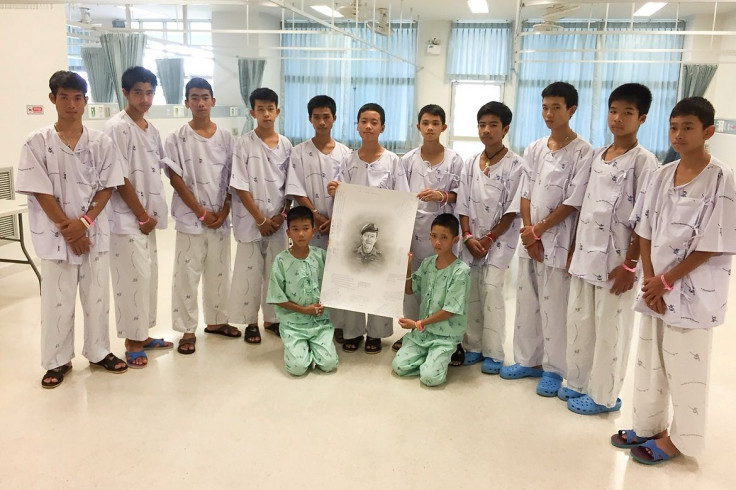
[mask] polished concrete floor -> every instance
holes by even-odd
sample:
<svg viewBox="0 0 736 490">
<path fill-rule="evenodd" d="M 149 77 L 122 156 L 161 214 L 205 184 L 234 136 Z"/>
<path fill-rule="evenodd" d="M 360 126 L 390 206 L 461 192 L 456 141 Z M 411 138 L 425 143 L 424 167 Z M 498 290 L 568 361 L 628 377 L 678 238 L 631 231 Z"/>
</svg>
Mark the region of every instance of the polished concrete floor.
<svg viewBox="0 0 736 490">
<path fill-rule="evenodd" d="M 241 340 L 200 334 L 196 354 L 184 357 L 174 351 L 152 352 L 148 368 L 115 375 L 93 370 L 80 354 L 74 359 L 74 369 L 56 390 L 41 389 L 38 282 L 28 267 L 14 265 L 0 270 L 0 437 L 0 489 L 177 488 L 274 488 L 337 489 L 370 488 L 616 489 L 623 488 L 721 489 L 736 487 L 729 463 L 736 440 L 736 372 L 732 362 L 736 347 L 735 306 L 714 335 L 707 450 L 701 459 L 682 457 L 654 468 L 633 463 L 626 451 L 613 448 L 607 439 L 618 428 L 630 428 L 633 375 L 625 382 L 621 412 L 587 418 L 568 411 L 562 401 L 536 396 L 534 380 L 507 381 L 480 373 L 479 365 L 451 369 L 446 386 L 433 389 L 422 387 L 417 379 L 398 379 L 391 371 L 392 354 L 388 340 L 379 355 L 340 352 L 340 366 L 335 374 L 312 373 L 295 379 L 284 371 L 279 339 L 266 333 L 262 345 L 250 347 Z M 161 274 L 159 324 L 151 335 L 176 340 L 179 336 L 170 329 L 170 286 L 174 231 L 159 233 Z M 111 323 L 112 351 L 122 357 L 124 342 L 116 337 Z M 513 321 L 514 295 L 507 298 L 509 322 Z M 78 313 L 77 352 L 81 352 L 82 328 Z M 510 337 L 505 352 L 511 357 Z M 736 288 L 732 286 L 732 301 L 736 300 Z"/>
</svg>

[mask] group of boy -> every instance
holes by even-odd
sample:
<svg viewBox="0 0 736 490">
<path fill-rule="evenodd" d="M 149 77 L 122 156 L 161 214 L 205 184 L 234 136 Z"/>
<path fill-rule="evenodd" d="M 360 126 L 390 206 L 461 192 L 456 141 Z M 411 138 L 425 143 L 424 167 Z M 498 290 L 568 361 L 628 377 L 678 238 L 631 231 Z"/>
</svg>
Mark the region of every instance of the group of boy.
<svg viewBox="0 0 736 490">
<path fill-rule="evenodd" d="M 736 190 L 732 171 L 704 149 L 714 130 L 714 107 L 697 96 L 677 103 L 670 117 L 669 140 L 682 159 L 658 170 L 655 156 L 638 144 L 637 135 L 653 100 L 649 89 L 635 82 L 620 86 L 609 95 L 608 126 L 614 141 L 596 151 L 569 127 L 579 101 L 573 85 L 554 82 L 542 91 L 542 116 L 551 134 L 532 143 L 520 157 L 502 144 L 513 118 L 510 109 L 499 101 L 483 104 L 477 115 L 479 137 L 485 149 L 466 161 L 438 141 L 446 127 L 444 110 L 433 104 L 420 109 L 417 126 L 424 144 L 400 158 L 379 144 L 386 116 L 379 104 L 362 105 L 356 118 L 361 145 L 354 152 L 331 138 L 336 103 L 327 96 L 313 97 L 307 108 L 316 136 L 294 147 L 273 128 L 279 112 L 277 95 L 271 89 L 257 88 L 249 97 L 256 128 L 237 140 L 210 120 L 215 95 L 206 79 L 190 79 L 184 95 L 193 119 L 161 141 L 158 132 L 144 117 L 152 102 L 157 80 L 151 71 L 134 66 L 121 79 L 128 106 L 106 124 L 105 134 L 84 127 L 81 120 L 86 100 L 86 82 L 73 72 L 56 72 L 50 80 L 50 98 L 59 113 L 56 125 L 32 133 L 23 148 L 17 190 L 28 195 L 34 245 L 42 263 L 42 329 L 43 387 L 57 387 L 71 368 L 75 299 L 78 286 L 85 315 L 84 357 L 113 374 L 147 366 L 146 350 L 172 348 L 173 343 L 147 336 L 156 319 L 157 261 L 155 230 L 166 227 L 167 210 L 160 170 L 168 176 L 175 193 L 170 207 L 177 231 L 172 299 L 172 327 L 183 334 L 177 349 L 182 355 L 195 353 L 199 281 L 203 277 L 204 332 L 237 338 L 242 332 L 230 323 L 245 324 L 245 342 L 260 343 L 259 309 L 266 329 L 282 337 L 287 372 L 301 376 L 313 365 L 329 373 L 339 364 L 333 336 L 345 351 L 381 352 L 381 339 L 393 335 L 392 318 L 324 308 L 319 299 L 334 198 L 341 182 L 415 193 L 420 202 L 407 267 L 405 312 L 398 325 L 411 331 L 394 344 L 393 370 L 400 376 L 418 375 L 423 385 L 434 386 L 445 383 L 449 365 L 481 363 L 482 372 L 506 379 L 537 377 L 536 394 L 562 399 L 573 412 L 588 415 L 618 411 L 636 311 L 643 313 L 635 374 L 634 429 L 613 434 L 612 445 L 629 448 L 636 461 L 651 464 L 702 451 L 712 328 L 723 322 L 735 232 L 725 219 L 736 210 Z M 519 270 L 513 345 L 515 363 L 504 367 L 505 317 L 504 282 L 520 237 Z M 118 335 L 125 339 L 126 361 L 111 354 L 107 329 L 109 271 L 112 271 Z M 230 265 L 230 215 L 237 248 L 233 274 Z M 670 395 L 674 402 L 674 421 L 669 428 L 667 409 Z"/>
</svg>

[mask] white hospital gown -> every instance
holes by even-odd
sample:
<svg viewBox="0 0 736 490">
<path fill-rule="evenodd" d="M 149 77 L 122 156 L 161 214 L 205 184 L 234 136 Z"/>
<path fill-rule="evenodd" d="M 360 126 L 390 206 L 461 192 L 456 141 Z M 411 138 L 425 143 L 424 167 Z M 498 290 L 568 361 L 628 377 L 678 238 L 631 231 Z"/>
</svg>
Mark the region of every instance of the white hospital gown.
<svg viewBox="0 0 736 490">
<path fill-rule="evenodd" d="M 234 189 L 246 191 L 250 193 L 257 207 L 264 216 L 269 218 L 279 214 L 283 209 L 285 201 L 285 190 L 289 159 L 293 147 L 288 139 L 280 135 L 276 148 L 270 148 L 256 135 L 255 131 L 250 131 L 239 139 L 235 148 L 230 186 Z M 233 190 L 233 229 L 235 239 L 239 242 L 250 242 L 264 240 L 284 240 L 283 226 L 278 232 L 266 237 L 261 235 L 254 219 L 235 192 Z"/>
<path fill-rule="evenodd" d="M 415 148 L 403 156 L 400 161 L 406 172 L 410 192 L 418 193 L 425 189 L 431 189 L 457 193 L 461 173 L 464 165 L 461 157 L 451 149 L 445 147 L 443 161 L 433 166 L 421 158 L 421 148 Z M 431 224 L 435 217 L 443 213 L 454 213 L 455 204 L 449 203 L 441 204 L 437 201 L 424 202 L 419 201 L 412 239 L 411 250 L 415 258 L 420 262 L 434 253 L 429 236 L 431 229 Z"/>
<path fill-rule="evenodd" d="M 222 207 L 228 192 L 233 153 L 234 141 L 231 133 L 218 128 L 210 138 L 206 138 L 196 133 L 187 123 L 166 137 L 165 150 L 169 158 L 163 161 L 167 165 L 164 169 L 168 176 L 172 170 L 180 176 L 197 201 L 209 212 L 218 212 Z M 190 234 L 201 234 L 206 228 L 191 209 L 183 202 L 178 193 L 174 192 L 171 207 L 171 213 L 175 220 L 175 230 Z M 217 231 L 221 233 L 229 233 L 230 221 L 228 217 Z"/>
<path fill-rule="evenodd" d="M 570 274 L 596 286 L 609 287 L 608 274 L 625 260 L 631 238 L 632 226 L 629 219 L 634 207 L 636 199 L 651 173 L 657 169 L 657 160 L 653 154 L 640 145 L 607 162 L 602 159 L 607 147 L 598 149 L 593 156 L 590 176 L 577 227 L 575 250 L 569 270 Z"/>
<path fill-rule="evenodd" d="M 78 218 L 88 212 L 94 195 L 100 190 L 116 187 L 124 182 L 116 149 L 111 139 L 102 132 L 85 128 L 73 151 L 61 141 L 53 125 L 33 132 L 26 140 L 21 151 L 16 188 L 17 192 L 28 196 L 30 229 L 36 254 L 41 259 L 65 261 L 70 264 L 81 265 L 84 257 L 74 254 L 68 247 L 63 236 L 43 210 L 33 194 L 37 193 L 53 195 L 68 219 Z M 110 230 L 106 206 L 98 216 L 94 225 L 86 232 L 91 242 L 90 252 L 109 252 Z"/>
<path fill-rule="evenodd" d="M 320 215 L 329 218 L 332 214 L 333 198 L 328 194 L 326 189 L 329 182 L 335 180 L 343 160 L 350 155 L 351 149 L 337 141 L 333 150 L 327 155 L 318 150 L 311 139 L 296 146 L 292 149 L 290 160 L 290 168 L 287 176 L 286 191 L 287 196 L 294 197 L 307 197 Z M 326 240 L 315 229 L 315 236 L 312 244 L 321 243 Z"/>
<path fill-rule="evenodd" d="M 480 154 L 468 159 L 466 163 L 461 177 L 456 208 L 457 214 L 469 217 L 470 231 L 474 237 L 479 238 L 488 233 L 501 219 L 506 214 L 520 211 L 521 183 L 528 166 L 524 159 L 509 150 L 500 161 L 489 167 L 487 175 L 481 170 L 479 164 Z M 512 224 L 492 245 L 484 258 L 474 258 L 464 245 L 461 249 L 461 258 L 470 265 L 479 266 L 491 265 L 502 270 L 508 267 L 517 247 L 520 225 L 520 215 Z"/>
<path fill-rule="evenodd" d="M 652 175 L 644 194 L 637 202 L 631 218 L 638 223 L 635 230 L 640 237 L 651 241 L 651 257 L 654 273 L 660 275 L 672 269 L 692 253 L 698 251 L 719 253 L 671 285 L 674 289 L 663 294 L 667 307 L 664 314 L 660 315 L 649 309 L 643 299 L 640 285 L 634 310 L 661 319 L 668 325 L 684 328 L 705 328 L 714 327 L 724 322 L 730 278 L 732 254 L 736 253 L 736 230 L 733 223 L 736 212 L 736 187 L 733 170 L 712 156 L 709 164 L 692 180 L 684 185 L 674 186 L 674 176 L 680 161 L 676 161 L 661 168 Z"/>
<path fill-rule="evenodd" d="M 128 179 L 135 190 L 139 201 L 148 214 L 157 220 L 157 229 L 167 228 L 168 210 L 161 174 L 164 159 L 167 159 L 158 130 L 150 122 L 145 130 L 139 127 L 124 110 L 107 120 L 104 131 L 115 143 L 119 152 L 123 176 Z M 117 191 L 110 198 L 110 224 L 112 233 L 124 235 L 141 234 L 137 218 Z"/>
<path fill-rule="evenodd" d="M 549 137 L 545 137 L 531 143 L 524 152 L 524 160 L 529 163 L 530 169 L 522 184 L 522 197 L 531 201 L 531 222 L 535 224 L 546 217 L 560 205 L 566 205 L 579 209 L 583 202 L 586 186 L 590 172 L 590 162 L 593 152 L 591 145 L 579 137 L 567 144 L 564 148 L 554 151 L 547 147 Z M 564 269 L 567 264 L 568 255 L 574 238 L 578 213 L 574 211 L 556 226 L 546 231 L 541 238 L 544 249 L 544 264 L 552 267 Z M 530 258 L 525 248 L 519 247 L 519 257 Z"/>
<path fill-rule="evenodd" d="M 336 181 L 377 188 L 405 191 L 410 191 L 408 184 L 406 173 L 396 154 L 384 149 L 382 153 L 377 160 L 371 163 L 366 163 L 359 158 L 357 150 L 343 160 Z"/>
</svg>

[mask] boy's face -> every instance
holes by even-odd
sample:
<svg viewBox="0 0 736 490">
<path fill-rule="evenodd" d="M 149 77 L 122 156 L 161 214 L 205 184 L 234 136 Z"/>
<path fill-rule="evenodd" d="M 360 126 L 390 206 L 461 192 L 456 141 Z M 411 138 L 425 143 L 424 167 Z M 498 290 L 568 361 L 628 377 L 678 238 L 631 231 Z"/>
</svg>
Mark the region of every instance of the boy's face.
<svg viewBox="0 0 736 490">
<path fill-rule="evenodd" d="M 129 92 L 123 89 L 123 93 L 127 100 L 129 106 L 139 113 L 142 114 L 146 113 L 150 108 L 155 94 L 155 90 L 150 82 L 136 82 L 130 90 Z"/>
<path fill-rule="evenodd" d="M 385 127 L 381 122 L 380 114 L 378 112 L 369 110 L 363 112 L 359 115 L 357 127 L 359 135 L 363 141 L 377 141 L 380 134 L 384 131 Z"/>
<path fill-rule="evenodd" d="M 57 92 L 55 96 L 50 92 L 49 97 L 50 101 L 55 105 L 58 116 L 60 120 L 81 121 L 84 111 L 88 99 L 83 92 L 74 89 L 58 88 Z"/>
<path fill-rule="evenodd" d="M 326 107 L 319 107 L 313 109 L 309 119 L 314 129 L 316 134 L 330 134 L 333 125 L 336 120 L 336 116 L 332 114 L 331 110 Z"/>
<path fill-rule="evenodd" d="M 672 116 L 669 126 L 669 137 L 670 143 L 675 151 L 682 155 L 694 151 L 702 149 L 706 140 L 710 139 L 713 135 L 715 130 L 714 126 L 703 127 L 702 122 L 694 115 Z"/>
<path fill-rule="evenodd" d="M 435 225 L 431 227 L 430 239 L 434 252 L 438 255 L 451 251 L 454 245 L 458 243 L 459 240 L 459 236 L 454 236 L 449 228 L 441 225 Z"/>
<path fill-rule="evenodd" d="M 481 117 L 478 121 L 478 132 L 480 140 L 486 147 L 490 147 L 496 145 L 501 142 L 509 130 L 509 126 L 504 127 L 499 117 L 498 116 L 489 114 Z"/>
<path fill-rule="evenodd" d="M 373 249 L 377 240 L 377 232 L 366 232 L 362 234 L 361 240 L 364 253 L 370 253 Z"/>
<path fill-rule="evenodd" d="M 564 97 L 552 96 L 550 97 L 544 97 L 542 103 L 542 115 L 546 125 L 551 130 L 557 129 L 568 125 L 570 119 L 575 112 L 576 106 L 567 107 Z"/>
<path fill-rule="evenodd" d="M 632 102 L 621 100 L 615 100 L 610 103 L 608 114 L 608 125 L 609 129 L 614 136 L 622 136 L 635 134 L 646 119 L 646 115 L 640 115 L 636 105 Z"/>
<path fill-rule="evenodd" d="M 314 233 L 314 228 L 310 220 L 305 218 L 306 219 L 297 219 L 293 220 L 288 224 L 287 231 L 287 235 L 298 248 L 302 249 L 307 247 Z"/>
<path fill-rule="evenodd" d="M 185 106 L 190 109 L 194 117 L 198 117 L 209 116 L 211 109 L 215 104 L 215 98 L 213 97 L 208 89 L 200 88 L 191 88 L 187 98 L 185 101 Z"/>
<path fill-rule="evenodd" d="M 258 127 L 265 129 L 273 129 L 275 120 L 280 113 L 280 108 L 279 110 L 274 102 L 262 100 L 256 100 L 254 105 L 250 112 L 251 116 L 256 119 Z"/>
<path fill-rule="evenodd" d="M 427 113 L 421 115 L 419 123 L 416 125 L 422 137 L 423 141 L 427 142 L 432 141 L 438 141 L 441 134 L 443 132 L 447 129 L 447 125 L 442 123 L 441 118 L 437 116 Z"/>
</svg>

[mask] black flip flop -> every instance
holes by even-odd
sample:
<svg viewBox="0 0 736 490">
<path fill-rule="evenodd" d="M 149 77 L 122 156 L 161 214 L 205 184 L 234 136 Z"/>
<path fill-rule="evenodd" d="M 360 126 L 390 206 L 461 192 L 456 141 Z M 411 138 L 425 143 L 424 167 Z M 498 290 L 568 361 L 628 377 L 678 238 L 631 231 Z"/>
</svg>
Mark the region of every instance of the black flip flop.
<svg viewBox="0 0 736 490">
<path fill-rule="evenodd" d="M 465 360 L 465 352 L 461 344 L 458 344 L 455 353 L 452 354 L 450 362 L 450 366 L 454 367 L 458 367 L 463 365 Z"/>
<path fill-rule="evenodd" d="M 396 352 L 402 347 L 403 343 L 403 337 L 392 344 L 392 351 Z"/>
<path fill-rule="evenodd" d="M 100 367 L 104 369 L 108 372 L 115 374 L 120 374 L 125 372 L 129 369 L 127 363 L 113 354 L 109 352 L 101 361 L 95 362 L 90 361 L 90 365 Z M 125 366 L 121 368 L 116 368 L 115 365 L 117 364 L 124 364 Z"/>
<path fill-rule="evenodd" d="M 357 351 L 361 344 L 363 340 L 363 335 L 358 337 L 349 339 L 344 339 L 342 346 L 343 351 L 348 352 L 353 352 Z"/>
<path fill-rule="evenodd" d="M 381 339 L 379 338 L 374 338 L 367 335 L 366 342 L 364 348 L 366 353 L 371 354 L 377 354 L 381 352 L 382 348 Z"/>
<path fill-rule="evenodd" d="M 249 344 L 260 344 L 262 339 L 258 325 L 247 325 L 244 331 L 244 341 Z M 257 338 L 259 340 L 254 340 Z"/>
</svg>

